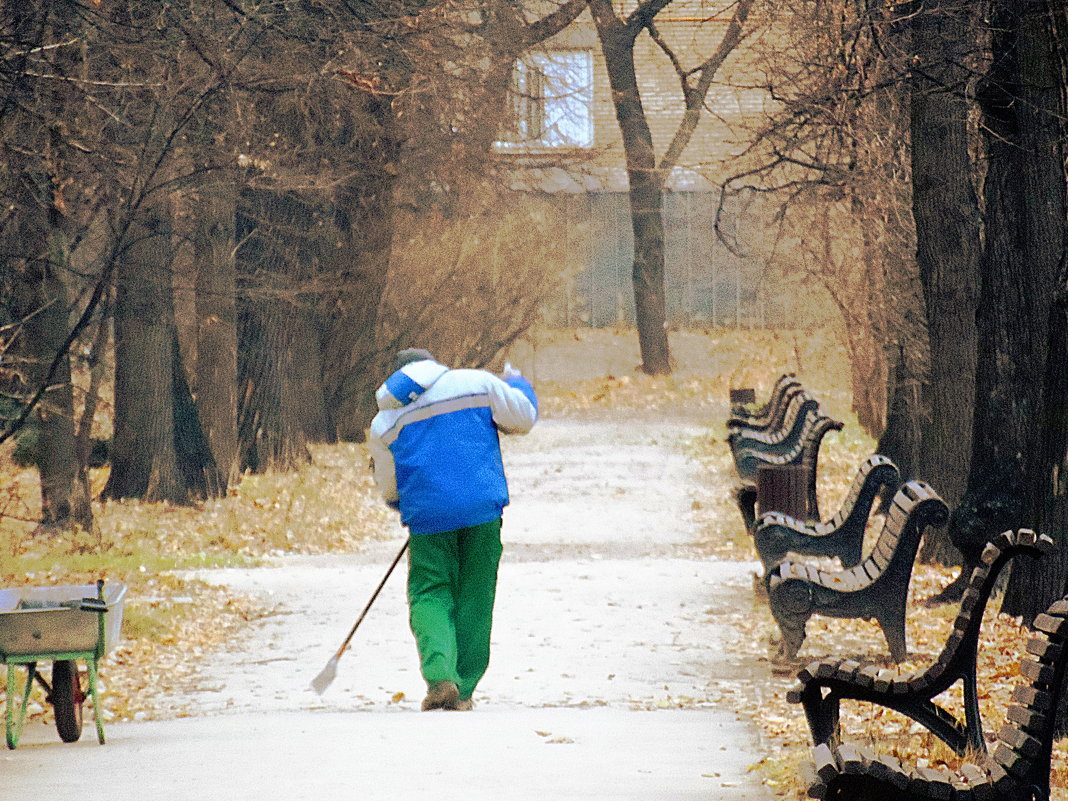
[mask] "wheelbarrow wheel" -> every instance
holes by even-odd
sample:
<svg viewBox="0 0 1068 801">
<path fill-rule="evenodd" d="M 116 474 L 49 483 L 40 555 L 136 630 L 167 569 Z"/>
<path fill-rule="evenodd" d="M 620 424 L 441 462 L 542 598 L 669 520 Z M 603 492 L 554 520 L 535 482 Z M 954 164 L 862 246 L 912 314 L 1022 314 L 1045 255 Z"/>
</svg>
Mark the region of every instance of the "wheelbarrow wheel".
<svg viewBox="0 0 1068 801">
<path fill-rule="evenodd" d="M 82 691 L 76 661 L 72 660 L 62 660 L 53 662 L 52 677 L 52 689 L 50 700 L 53 706 L 57 731 L 62 741 L 66 743 L 76 742 L 80 738 L 83 726 L 82 705 L 85 697 Z"/>
</svg>

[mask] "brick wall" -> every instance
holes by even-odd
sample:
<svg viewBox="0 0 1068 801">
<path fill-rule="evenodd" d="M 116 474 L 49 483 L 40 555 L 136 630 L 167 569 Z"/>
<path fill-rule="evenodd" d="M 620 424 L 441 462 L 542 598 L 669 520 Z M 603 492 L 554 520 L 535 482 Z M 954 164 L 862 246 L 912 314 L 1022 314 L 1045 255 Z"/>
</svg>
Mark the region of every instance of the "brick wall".
<svg viewBox="0 0 1068 801">
<path fill-rule="evenodd" d="M 752 51 L 744 42 L 722 67 L 705 103 L 715 114 L 705 112 L 680 163 L 688 171 L 697 171 L 714 184 L 727 168 L 725 163 L 745 146 L 747 126 L 760 120 L 768 96 L 765 90 L 753 87 L 761 82 Z M 682 118 L 683 101 L 680 80 L 669 60 L 647 34 L 640 35 L 635 51 L 640 93 L 653 137 L 658 159 L 662 157 Z M 586 11 L 570 28 L 546 44 L 545 48 L 588 49 L 594 60 L 594 143 L 590 167 L 619 171 L 624 165 L 621 141 L 600 46 L 591 17 Z M 717 0 L 711 3 L 688 0 L 676 0 L 656 18 L 660 34 L 675 51 L 685 69 L 692 69 L 711 55 L 724 36 L 732 4 Z M 695 176 L 680 175 L 681 189 L 699 188 L 705 181 L 692 182 Z M 607 179 L 609 189 L 622 190 L 622 175 Z"/>
</svg>

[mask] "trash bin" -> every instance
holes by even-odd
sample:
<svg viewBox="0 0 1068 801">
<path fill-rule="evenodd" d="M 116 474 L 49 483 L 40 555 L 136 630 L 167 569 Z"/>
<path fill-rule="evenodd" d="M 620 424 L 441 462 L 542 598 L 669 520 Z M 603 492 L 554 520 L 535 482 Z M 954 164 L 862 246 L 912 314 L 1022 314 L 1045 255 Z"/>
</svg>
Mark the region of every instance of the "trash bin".
<svg viewBox="0 0 1068 801">
<path fill-rule="evenodd" d="M 729 399 L 732 407 L 755 403 L 756 397 L 754 388 L 731 388 L 729 391 Z"/>
<path fill-rule="evenodd" d="M 809 468 L 804 465 L 760 465 L 757 471 L 757 515 L 773 511 L 783 513 L 802 521 L 808 520 L 812 513 L 809 507 Z"/>
</svg>

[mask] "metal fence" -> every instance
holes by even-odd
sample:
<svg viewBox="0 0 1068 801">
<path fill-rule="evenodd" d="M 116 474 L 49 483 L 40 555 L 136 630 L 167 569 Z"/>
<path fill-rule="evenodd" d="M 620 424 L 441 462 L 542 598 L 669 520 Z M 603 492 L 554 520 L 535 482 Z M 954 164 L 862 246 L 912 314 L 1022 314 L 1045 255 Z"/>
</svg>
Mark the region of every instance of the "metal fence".
<svg viewBox="0 0 1068 801">
<path fill-rule="evenodd" d="M 757 290 L 761 266 L 735 255 L 721 243 L 713 228 L 717 197 L 711 192 L 673 192 L 665 195 L 665 285 L 668 323 L 677 326 L 717 326 L 748 327 L 765 325 L 765 306 Z M 563 209 L 568 249 L 579 254 L 585 269 L 574 277 L 547 309 L 548 321 L 556 325 L 601 327 L 634 324 L 634 306 L 631 273 L 633 258 L 633 242 L 628 196 L 624 193 L 557 194 Z"/>
</svg>

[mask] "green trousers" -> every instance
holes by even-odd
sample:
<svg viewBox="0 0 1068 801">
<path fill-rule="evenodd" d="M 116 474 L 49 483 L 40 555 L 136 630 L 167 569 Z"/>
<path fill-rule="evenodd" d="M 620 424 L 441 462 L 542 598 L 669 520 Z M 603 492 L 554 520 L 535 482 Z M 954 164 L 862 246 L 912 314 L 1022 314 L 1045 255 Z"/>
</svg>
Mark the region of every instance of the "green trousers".
<svg viewBox="0 0 1068 801">
<path fill-rule="evenodd" d="M 451 681 L 457 684 L 461 699 L 470 698 L 489 665 L 492 616 L 501 550 L 501 518 L 484 524 L 441 533 L 414 535 L 409 537 L 408 580 L 409 622 L 416 641 L 422 674 L 426 682 Z"/>
</svg>

